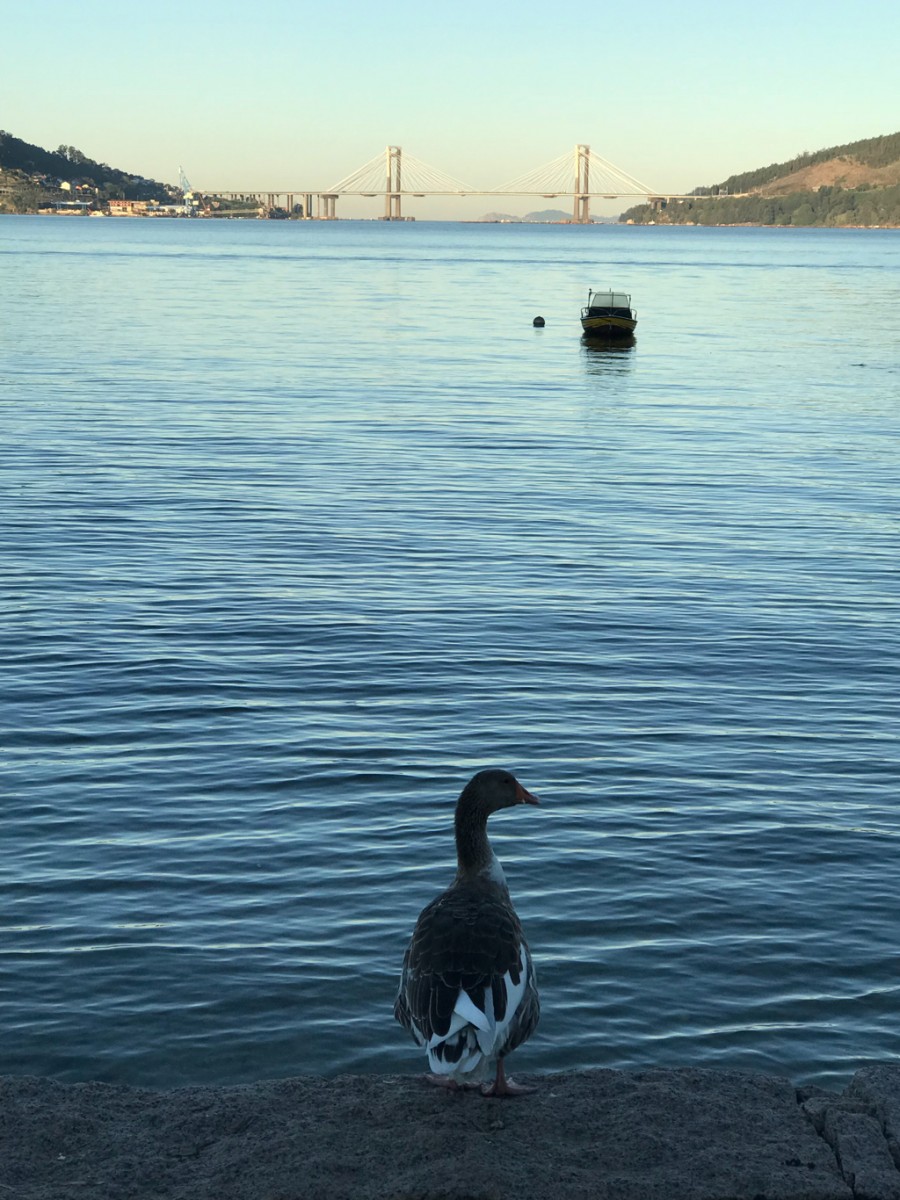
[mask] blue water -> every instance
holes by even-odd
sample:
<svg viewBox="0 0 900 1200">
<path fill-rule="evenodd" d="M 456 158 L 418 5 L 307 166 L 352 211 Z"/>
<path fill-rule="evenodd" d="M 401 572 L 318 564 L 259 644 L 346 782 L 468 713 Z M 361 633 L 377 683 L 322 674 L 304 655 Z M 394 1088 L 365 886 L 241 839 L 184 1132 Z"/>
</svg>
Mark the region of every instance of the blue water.
<svg viewBox="0 0 900 1200">
<path fill-rule="evenodd" d="M 390 1015 L 400 960 L 418 911 L 453 875 L 452 803 L 469 774 L 485 764 L 510 767 L 543 805 L 497 815 L 490 830 L 536 958 L 545 1011 L 538 1034 L 513 1057 L 512 1071 L 689 1064 L 767 1069 L 828 1086 L 866 1062 L 900 1055 L 898 738 L 900 643 L 900 232 L 100 220 L 0 217 L 1 600 L 0 1072 L 159 1085 L 350 1071 L 421 1071 L 425 1061 Z M 629 289 L 640 317 L 636 347 L 609 351 L 583 345 L 577 316 L 589 286 Z"/>
</svg>

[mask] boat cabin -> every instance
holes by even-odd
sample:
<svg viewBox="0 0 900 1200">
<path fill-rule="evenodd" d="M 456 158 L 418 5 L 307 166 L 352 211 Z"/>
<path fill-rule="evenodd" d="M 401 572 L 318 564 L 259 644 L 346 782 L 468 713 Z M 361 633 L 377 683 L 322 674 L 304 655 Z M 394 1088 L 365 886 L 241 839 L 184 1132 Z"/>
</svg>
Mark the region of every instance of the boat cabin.
<svg viewBox="0 0 900 1200">
<path fill-rule="evenodd" d="M 594 291 L 590 289 L 588 295 L 588 304 L 584 314 L 588 316 L 610 316 L 631 317 L 631 296 L 625 293 L 606 290 L 602 291 Z"/>
</svg>

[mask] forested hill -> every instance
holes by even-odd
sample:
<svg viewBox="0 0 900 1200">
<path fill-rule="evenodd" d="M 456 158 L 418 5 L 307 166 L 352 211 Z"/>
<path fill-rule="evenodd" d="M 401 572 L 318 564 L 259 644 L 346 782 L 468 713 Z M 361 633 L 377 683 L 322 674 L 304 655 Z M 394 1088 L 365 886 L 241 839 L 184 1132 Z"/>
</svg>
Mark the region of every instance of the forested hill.
<svg viewBox="0 0 900 1200">
<path fill-rule="evenodd" d="M 653 205 L 638 206 L 621 215 L 621 221 L 713 225 L 743 224 L 849 226 L 900 226 L 900 132 L 799 155 L 790 161 L 731 176 L 721 184 L 695 188 L 696 200 L 671 201 L 664 209 Z"/>
<path fill-rule="evenodd" d="M 156 181 L 113 168 L 107 164 L 95 162 L 73 146 L 61 146 L 54 152 L 26 142 L 5 131 L 0 132 L 0 179 L 8 186 L 4 190 L 25 196 L 31 193 L 39 194 L 42 189 L 53 188 L 63 181 L 73 185 L 86 185 L 97 189 L 99 194 L 106 198 L 115 197 L 125 199 L 153 200 L 167 201 L 174 190 Z"/>
</svg>

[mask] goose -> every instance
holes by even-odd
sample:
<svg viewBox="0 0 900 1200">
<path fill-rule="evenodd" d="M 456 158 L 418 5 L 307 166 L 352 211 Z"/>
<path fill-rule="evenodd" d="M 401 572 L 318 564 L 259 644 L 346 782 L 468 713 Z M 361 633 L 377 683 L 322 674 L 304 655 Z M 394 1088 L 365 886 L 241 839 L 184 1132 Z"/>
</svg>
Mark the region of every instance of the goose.
<svg viewBox="0 0 900 1200">
<path fill-rule="evenodd" d="M 539 1022 L 540 1004 L 530 952 L 508 890 L 501 865 L 494 854 L 487 835 L 487 818 L 495 811 L 521 804 L 540 803 L 508 770 L 490 769 L 478 772 L 462 790 L 454 810 L 458 870 L 450 887 L 426 906 L 420 914 L 404 957 L 394 1016 L 426 1050 L 431 1071 L 427 1081 L 453 1089 L 480 1084 L 483 1096 L 509 1096 L 534 1090 L 505 1076 L 504 1058 L 531 1035 Z M 494 1072 L 493 1082 L 483 1082 Z"/>
</svg>

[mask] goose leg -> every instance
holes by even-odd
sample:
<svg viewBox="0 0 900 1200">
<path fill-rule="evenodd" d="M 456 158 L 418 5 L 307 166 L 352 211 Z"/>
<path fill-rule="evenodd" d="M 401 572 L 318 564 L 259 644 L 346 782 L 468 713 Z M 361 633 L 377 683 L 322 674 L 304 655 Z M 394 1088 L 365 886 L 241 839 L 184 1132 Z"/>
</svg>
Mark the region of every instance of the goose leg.
<svg viewBox="0 0 900 1200">
<path fill-rule="evenodd" d="M 489 1085 L 483 1085 L 481 1090 L 483 1096 L 502 1097 L 531 1093 L 537 1090 L 534 1086 L 516 1084 L 512 1079 L 506 1077 L 503 1059 L 498 1060 L 495 1080 Z"/>
</svg>

